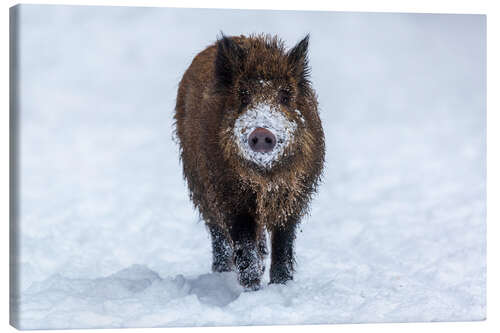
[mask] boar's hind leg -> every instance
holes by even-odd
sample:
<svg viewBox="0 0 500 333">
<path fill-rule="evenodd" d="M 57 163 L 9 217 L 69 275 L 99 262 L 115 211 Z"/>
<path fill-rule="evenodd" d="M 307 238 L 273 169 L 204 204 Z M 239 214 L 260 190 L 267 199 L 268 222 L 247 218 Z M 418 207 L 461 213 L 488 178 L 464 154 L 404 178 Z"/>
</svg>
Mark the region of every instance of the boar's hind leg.
<svg viewBox="0 0 500 333">
<path fill-rule="evenodd" d="M 293 248 L 295 237 L 295 224 L 291 223 L 290 224 L 277 227 L 272 230 L 271 240 L 272 246 L 270 276 L 270 283 L 284 283 L 289 280 L 293 280 L 294 259 L 293 252 Z"/>
<path fill-rule="evenodd" d="M 262 271 L 265 271 L 265 263 L 264 261 L 267 256 L 269 252 L 268 253 L 266 234 L 266 230 L 262 227 L 260 234 L 260 235 L 257 239 L 257 246 L 259 257 L 262 267 Z"/>
<path fill-rule="evenodd" d="M 237 216 L 231 221 L 230 232 L 234 247 L 234 263 L 237 269 L 239 282 L 244 287 L 250 290 L 257 290 L 260 286 L 260 281 L 264 271 L 260 252 L 257 245 L 256 228 L 255 220 L 250 215 L 242 214 Z"/>
<path fill-rule="evenodd" d="M 213 258 L 212 267 L 212 271 L 217 272 L 224 272 L 231 271 L 232 267 L 232 263 L 233 253 L 232 249 L 231 244 L 225 233 L 221 227 L 217 225 L 210 224 L 208 227 L 211 235 L 212 243 L 212 252 Z"/>
</svg>

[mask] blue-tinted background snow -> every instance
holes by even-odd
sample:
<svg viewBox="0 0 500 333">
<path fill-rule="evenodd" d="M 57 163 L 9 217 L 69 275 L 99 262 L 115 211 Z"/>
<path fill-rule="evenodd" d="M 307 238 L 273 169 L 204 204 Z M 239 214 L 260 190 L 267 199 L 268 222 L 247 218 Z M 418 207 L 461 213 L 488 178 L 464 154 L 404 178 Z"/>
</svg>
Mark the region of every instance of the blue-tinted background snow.
<svg viewBox="0 0 500 333">
<path fill-rule="evenodd" d="M 25 6 L 20 8 L 20 200 L 20 293 L 17 326 L 24 328 L 56 328 L 321 323 L 457 320 L 479 320 L 485 318 L 486 167 L 485 17 L 476 15 L 423 15 L 308 12 Z M 265 32 L 279 34 L 290 47 L 310 31 L 310 62 L 327 141 L 327 158 L 324 182 L 312 205 L 311 215 L 303 221 L 296 245 L 297 269 L 294 281 L 286 285 L 267 285 L 268 274 L 260 291 L 243 293 L 233 274 L 212 274 L 209 236 L 189 201 L 171 129 L 177 84 L 194 56 L 212 42 L 221 30 L 228 35 Z"/>
</svg>

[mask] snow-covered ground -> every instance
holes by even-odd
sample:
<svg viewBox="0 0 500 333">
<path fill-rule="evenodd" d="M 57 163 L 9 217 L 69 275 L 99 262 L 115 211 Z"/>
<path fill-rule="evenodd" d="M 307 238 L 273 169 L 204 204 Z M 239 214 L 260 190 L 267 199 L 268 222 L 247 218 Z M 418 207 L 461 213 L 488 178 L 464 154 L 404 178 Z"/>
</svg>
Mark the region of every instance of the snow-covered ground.
<svg viewBox="0 0 500 333">
<path fill-rule="evenodd" d="M 362 14 L 350 13 L 189 10 L 176 9 L 22 6 L 20 12 L 20 94 L 21 98 L 19 275 L 20 293 L 12 302 L 19 310 L 14 320 L 18 328 L 142 327 L 165 326 L 481 320 L 486 316 L 486 161 L 485 16 Z M 255 292 L 242 292 L 233 273 L 211 274 L 210 240 L 204 226 L 189 201 L 172 135 L 172 119 L 177 85 L 193 56 L 214 40 L 221 29 L 227 35 L 267 32 L 279 34 L 290 47 L 309 31 L 311 35 L 310 55 L 313 83 L 318 93 L 327 144 L 327 162 L 324 182 L 296 239 L 297 269 L 295 280 L 286 285 L 267 285 Z"/>
</svg>

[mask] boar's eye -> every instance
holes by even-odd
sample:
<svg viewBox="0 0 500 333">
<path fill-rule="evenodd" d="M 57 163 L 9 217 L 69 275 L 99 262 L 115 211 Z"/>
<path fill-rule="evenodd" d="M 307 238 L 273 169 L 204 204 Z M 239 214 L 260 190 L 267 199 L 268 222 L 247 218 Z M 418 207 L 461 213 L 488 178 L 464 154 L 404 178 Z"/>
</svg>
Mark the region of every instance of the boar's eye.
<svg viewBox="0 0 500 333">
<path fill-rule="evenodd" d="M 291 97 L 289 92 L 285 90 L 281 90 L 278 95 L 278 97 L 279 103 L 280 103 L 287 106 L 289 105 Z"/>
<path fill-rule="evenodd" d="M 244 90 L 245 91 L 240 91 L 240 101 L 243 108 L 249 104 L 250 104 L 251 99 L 250 97 L 250 93 L 248 91 Z"/>
</svg>

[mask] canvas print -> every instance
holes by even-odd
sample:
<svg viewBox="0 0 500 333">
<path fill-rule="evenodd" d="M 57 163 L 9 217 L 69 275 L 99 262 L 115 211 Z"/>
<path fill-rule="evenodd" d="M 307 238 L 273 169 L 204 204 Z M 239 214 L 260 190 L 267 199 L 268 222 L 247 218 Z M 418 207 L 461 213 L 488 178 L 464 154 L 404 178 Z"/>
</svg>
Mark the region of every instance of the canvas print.
<svg viewBox="0 0 500 333">
<path fill-rule="evenodd" d="M 118 328 L 140 327 L 276 325 L 485 320 L 486 313 L 486 16 L 478 15 L 330 12 L 313 11 L 153 8 L 45 5 L 17 5 L 10 10 L 11 175 L 10 260 L 10 324 L 19 329 Z"/>
</svg>

